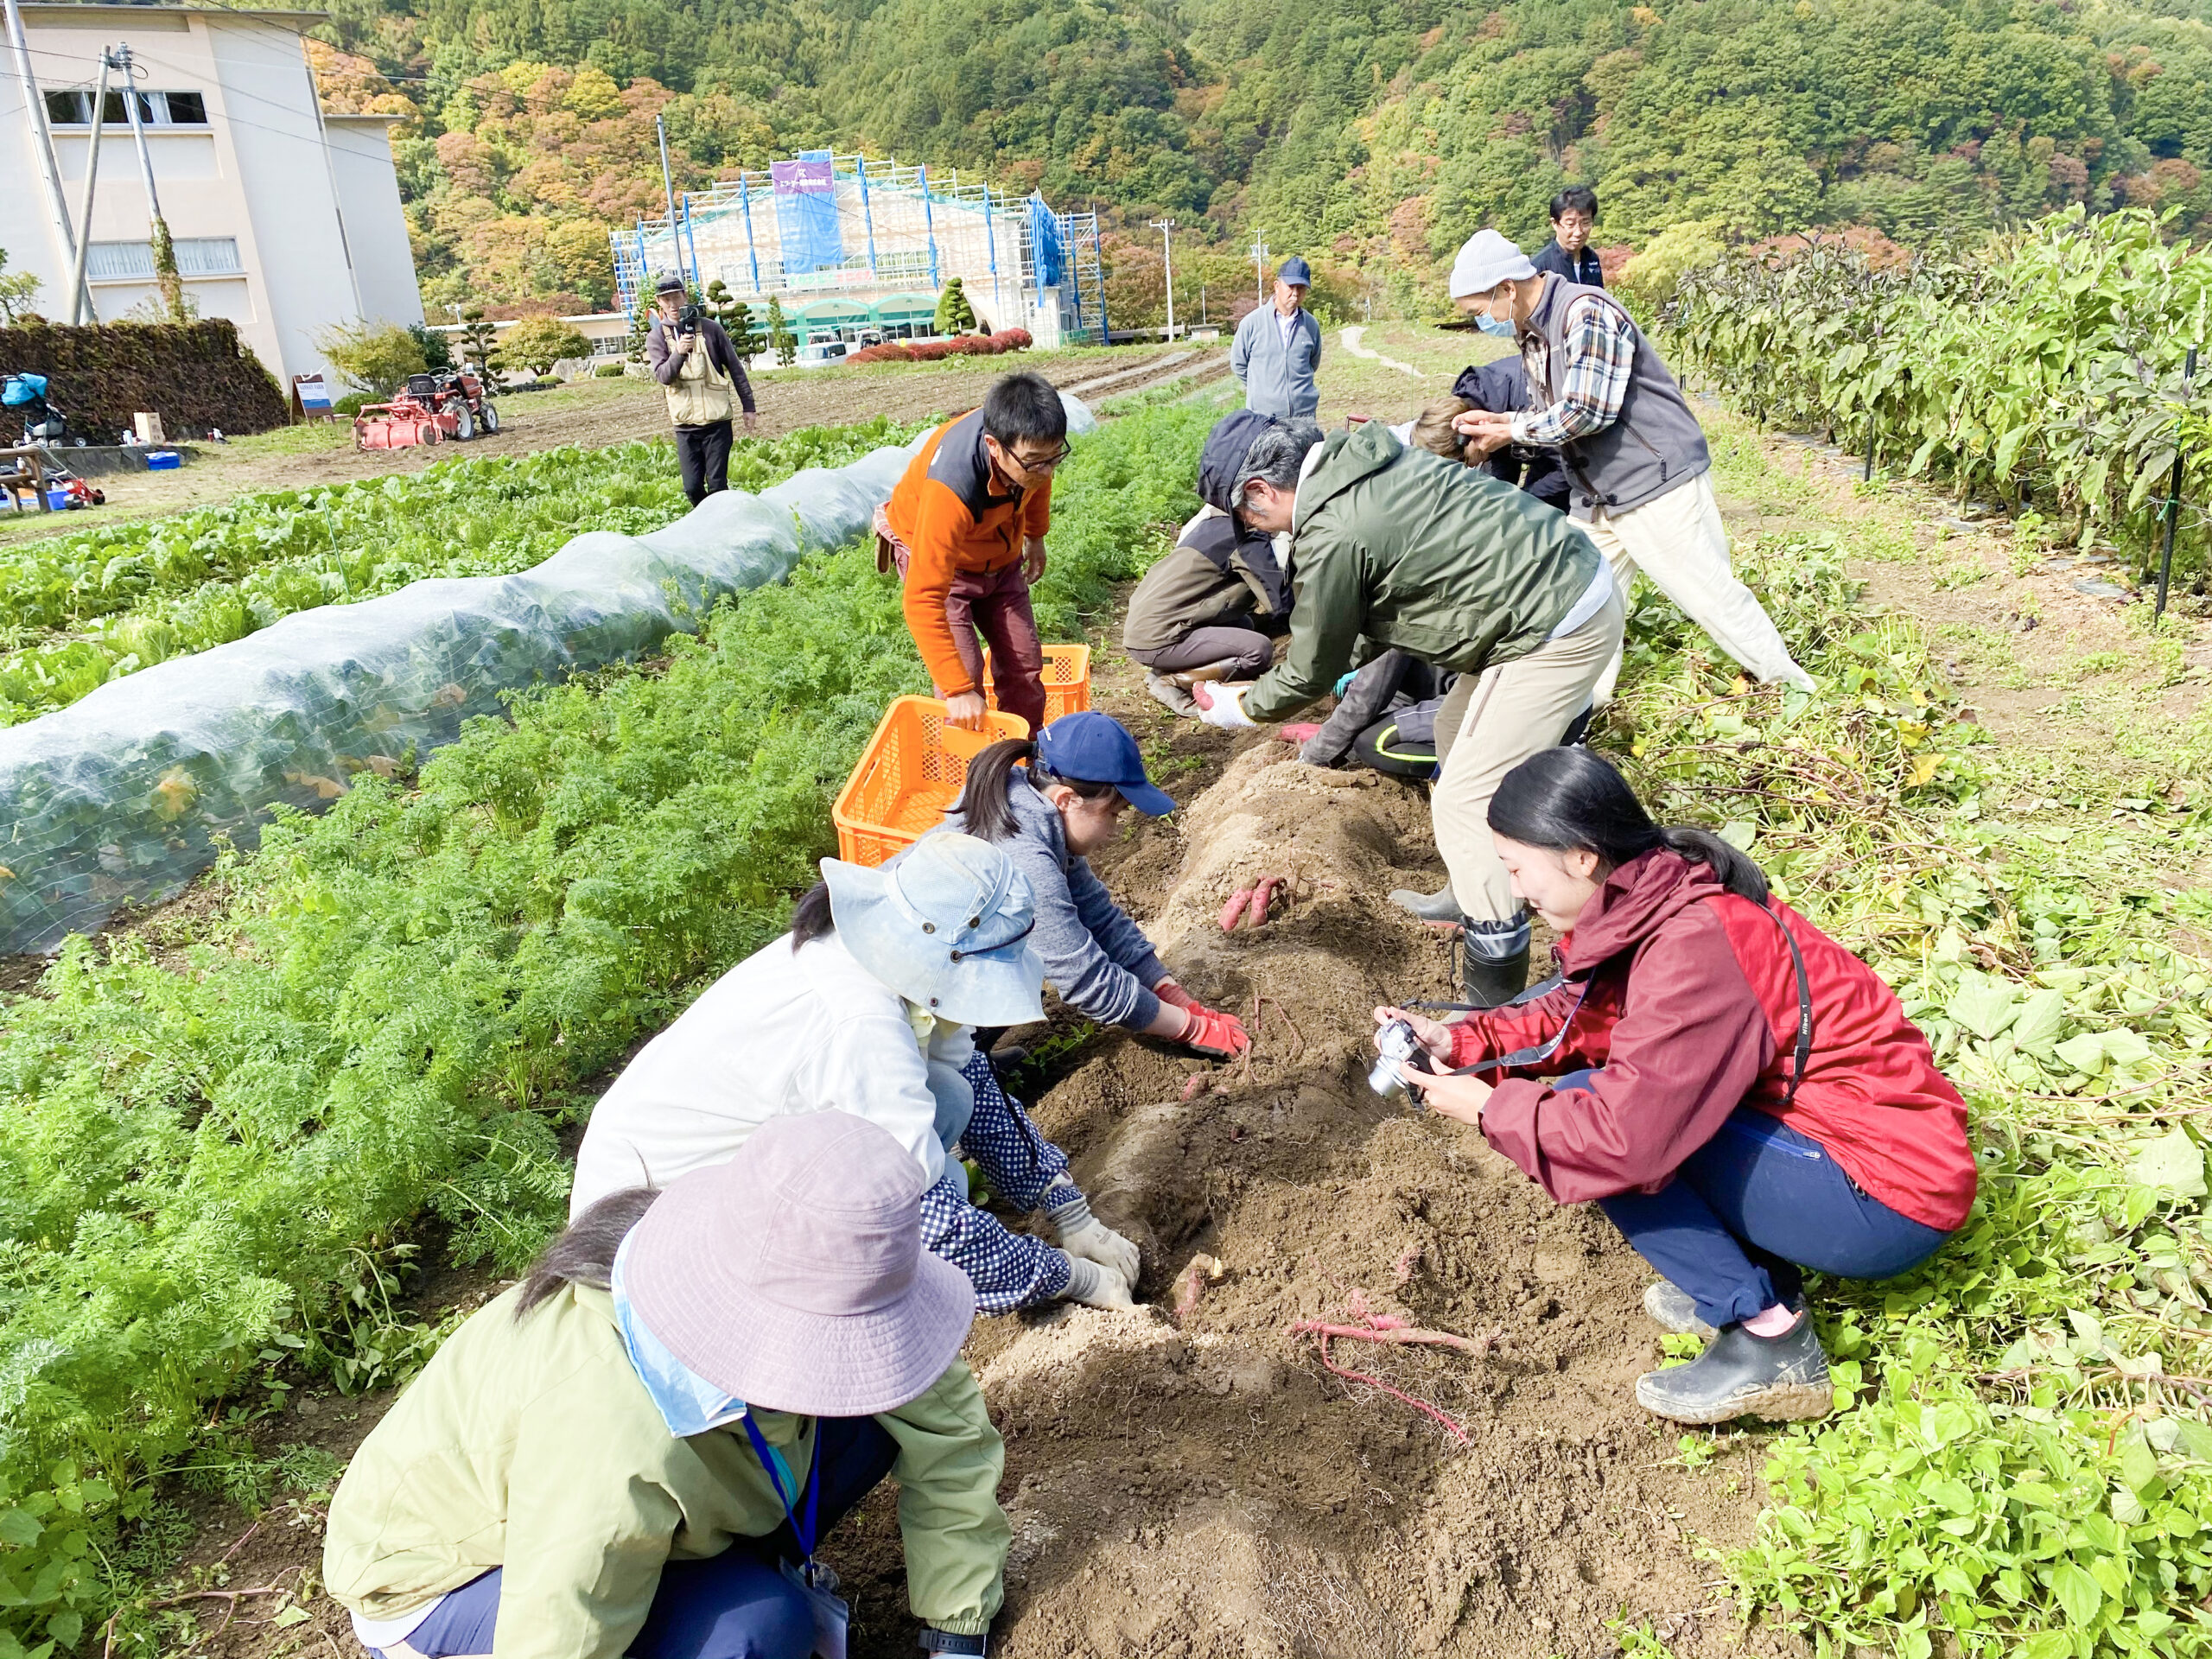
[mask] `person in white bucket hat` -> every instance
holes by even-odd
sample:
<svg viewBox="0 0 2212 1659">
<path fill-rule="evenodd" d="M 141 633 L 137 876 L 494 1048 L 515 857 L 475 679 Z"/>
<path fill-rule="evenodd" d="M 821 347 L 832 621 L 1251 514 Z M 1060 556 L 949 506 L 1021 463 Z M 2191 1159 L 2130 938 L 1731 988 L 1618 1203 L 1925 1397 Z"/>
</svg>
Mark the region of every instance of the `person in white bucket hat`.
<svg viewBox="0 0 2212 1659">
<path fill-rule="evenodd" d="M 981 1311 L 998 1313 L 1065 1298 L 1097 1306 L 1130 1308 L 1140 1266 L 1138 1247 L 1095 1218 L 1060 1150 L 1042 1136 L 974 1046 L 975 1027 L 1013 1027 L 1042 1020 L 1043 963 L 1029 944 L 1036 912 L 1030 884 L 1001 849 L 968 835 L 931 835 L 879 869 L 825 858 L 822 881 L 796 906 L 791 931 L 728 971 L 633 1059 L 595 1107 L 577 1159 L 570 1216 L 614 1190 L 667 1183 L 694 1169 L 728 1160 L 763 1123 L 789 1114 L 842 1109 L 880 1123 L 906 1147 L 929 1183 L 921 1207 L 926 1247 L 969 1274 Z M 982 1171 L 1000 1200 L 1050 1218 L 1059 1243 L 1014 1231 L 970 1202 L 956 1146 Z"/>
<path fill-rule="evenodd" d="M 1457 416 L 1452 426 L 1463 437 L 1494 448 L 1510 442 L 1559 451 L 1570 486 L 1567 512 L 1604 552 L 1624 596 L 1639 569 L 1754 678 L 1810 691 L 1815 683 L 1796 662 L 1758 598 L 1732 571 L 1729 543 L 1711 482 L 1709 449 L 1700 425 L 1662 359 L 1619 302 L 1606 293 L 1539 270 L 1496 229 L 1484 228 L 1463 244 L 1450 274 L 1450 296 L 1483 332 L 1516 341 L 1529 382 L 1531 409 L 1507 414 L 1472 409 Z M 1599 702 L 1610 698 L 1621 662 L 1618 654 L 1598 687 Z"/>
<path fill-rule="evenodd" d="M 542 1656 L 551 1659 L 798 1659 L 842 1653 L 847 1608 L 816 1551 L 820 1538 L 887 1475 L 898 1478 L 910 1604 L 930 1652 L 982 1655 L 1001 1604 L 1010 1527 L 995 1497 L 1005 1457 L 973 1373 L 957 1357 L 975 1314 L 965 1277 L 919 1246 L 920 1172 L 890 1133 L 843 1111 L 819 1111 L 766 1123 L 731 1160 L 683 1176 L 664 1192 L 631 1188 L 591 1205 L 541 1257 L 528 1277 L 468 1319 L 386 1414 L 355 1456 L 331 1502 L 324 1580 L 377 1659 Z"/>
</svg>

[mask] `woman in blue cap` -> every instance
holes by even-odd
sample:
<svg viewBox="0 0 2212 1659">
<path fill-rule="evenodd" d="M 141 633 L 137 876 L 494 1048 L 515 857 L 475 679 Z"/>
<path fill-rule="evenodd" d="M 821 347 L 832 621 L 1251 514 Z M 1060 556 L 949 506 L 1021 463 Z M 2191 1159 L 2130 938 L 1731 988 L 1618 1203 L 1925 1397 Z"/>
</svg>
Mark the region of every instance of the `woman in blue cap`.
<svg viewBox="0 0 2212 1659">
<path fill-rule="evenodd" d="M 729 1160 L 763 1124 L 786 1115 L 845 1110 L 887 1129 L 914 1159 L 926 1187 L 921 1197 L 924 1246 L 969 1274 L 980 1311 L 996 1313 L 1060 1299 L 1128 1309 L 1140 1267 L 1138 1247 L 1094 1218 L 1060 1149 L 1042 1137 L 974 1046 L 974 1031 L 1040 1020 L 1044 965 L 1032 944 L 1037 917 L 1030 883 L 1006 853 L 969 836 L 931 835 L 879 869 L 825 858 L 822 881 L 798 903 L 790 931 L 727 972 L 632 1061 L 596 1105 L 577 1156 L 570 1218 L 615 1191 L 667 1185 L 693 1170 Z M 971 1203 L 957 1149 L 980 1167 L 1001 1200 L 1050 1216 L 1061 1245 L 1010 1230 Z"/>
<path fill-rule="evenodd" d="M 1249 1046 L 1249 1037 L 1235 1016 L 1198 1004 L 1175 982 L 1136 924 L 1119 907 L 1087 862 L 1087 855 L 1113 841 L 1126 808 L 1156 817 L 1173 810 L 1173 799 L 1147 781 L 1137 741 L 1119 722 L 1099 712 L 1068 714 L 1044 727 L 1033 740 L 1001 740 L 970 762 L 963 796 L 947 815 L 944 830 L 965 833 L 1001 848 L 1027 880 L 1035 898 L 1036 926 L 1030 943 L 1043 960 L 1046 977 L 1065 1004 L 1093 1020 L 1165 1039 L 1213 1058 L 1230 1058 Z"/>
</svg>

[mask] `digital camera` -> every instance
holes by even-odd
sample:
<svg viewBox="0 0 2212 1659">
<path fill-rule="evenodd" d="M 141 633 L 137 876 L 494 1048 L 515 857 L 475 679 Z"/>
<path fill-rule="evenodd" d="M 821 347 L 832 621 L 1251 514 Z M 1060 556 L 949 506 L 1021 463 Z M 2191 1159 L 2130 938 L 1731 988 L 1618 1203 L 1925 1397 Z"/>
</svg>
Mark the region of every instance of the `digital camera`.
<svg viewBox="0 0 2212 1659">
<path fill-rule="evenodd" d="M 686 305 L 680 313 L 677 321 L 677 331 L 680 334 L 695 335 L 700 332 L 702 315 L 702 307 L 696 302 Z"/>
<path fill-rule="evenodd" d="M 1370 1089 L 1381 1097 L 1394 1103 L 1406 1103 L 1411 1099 L 1410 1093 L 1399 1074 L 1400 1064 L 1410 1061 L 1421 1070 L 1428 1070 L 1426 1056 L 1408 1021 L 1402 1019 L 1389 1021 L 1376 1034 L 1379 1056 L 1370 1070 L 1368 1080 Z"/>
</svg>

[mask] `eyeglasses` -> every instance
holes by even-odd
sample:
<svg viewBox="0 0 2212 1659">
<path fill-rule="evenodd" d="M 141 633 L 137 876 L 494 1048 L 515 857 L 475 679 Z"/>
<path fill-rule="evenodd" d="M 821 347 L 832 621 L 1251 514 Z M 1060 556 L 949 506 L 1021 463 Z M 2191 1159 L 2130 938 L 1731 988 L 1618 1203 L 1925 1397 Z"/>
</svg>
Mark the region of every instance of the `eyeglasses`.
<svg viewBox="0 0 2212 1659">
<path fill-rule="evenodd" d="M 1054 452 L 1044 457 L 1027 456 L 1015 450 L 1006 450 L 1006 458 L 1024 473 L 1038 473 L 1052 471 L 1072 454 L 1071 446 L 1064 443 Z"/>
</svg>

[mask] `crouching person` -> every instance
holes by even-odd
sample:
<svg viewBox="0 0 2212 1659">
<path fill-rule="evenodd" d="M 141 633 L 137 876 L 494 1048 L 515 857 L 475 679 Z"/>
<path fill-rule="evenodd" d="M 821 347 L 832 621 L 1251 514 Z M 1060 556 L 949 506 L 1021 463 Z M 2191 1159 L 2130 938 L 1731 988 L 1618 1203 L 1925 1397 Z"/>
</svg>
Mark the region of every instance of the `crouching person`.
<svg viewBox="0 0 2212 1659">
<path fill-rule="evenodd" d="M 1294 596 L 1287 656 L 1250 688 L 1200 687 L 1204 721 L 1229 730 L 1283 718 L 1326 694 L 1363 648 L 1394 649 L 1458 677 L 1436 715 L 1437 779 L 1430 800 L 1437 843 L 1452 880 L 1446 892 L 1401 900 L 1424 920 L 1460 928 L 1467 1002 L 1486 1007 L 1509 1000 L 1525 986 L 1531 929 L 1492 845 L 1483 814 L 1499 778 L 1527 755 L 1560 741 L 1581 710 L 1622 638 L 1622 603 L 1594 543 L 1559 513 L 1478 472 L 1405 446 L 1385 427 L 1372 423 L 1315 443 L 1300 432 L 1272 429 L 1256 435 L 1233 488 L 1237 515 L 1251 529 L 1291 532 Z"/>
<path fill-rule="evenodd" d="M 1646 1291 L 1645 1309 L 1669 1331 L 1712 1336 L 1698 1358 L 1641 1376 L 1637 1400 L 1658 1416 L 1699 1425 L 1750 1416 L 1783 1421 L 1824 1415 L 1834 1399 L 1825 1357 L 1802 1294 L 1803 1271 L 1878 1281 L 1917 1267 L 1967 1220 L 1977 1185 L 1963 1103 L 1886 982 L 1771 893 L 1755 862 L 1709 832 L 1656 826 L 1618 772 L 1586 749 L 1540 753 L 1505 776 L 1487 810 L 1498 850 L 1518 892 L 1560 935 L 1562 977 L 1545 995 L 1447 1027 L 1391 1007 L 1376 1011 L 1379 1023 L 1403 1018 L 1442 1076 L 1408 1063 L 1402 1074 L 1437 1112 L 1471 1125 L 1560 1203 L 1594 1201 L 1663 1279 Z"/>
<path fill-rule="evenodd" d="M 1160 1038 L 1213 1058 L 1229 1059 L 1249 1047 L 1249 1036 L 1236 1016 L 1207 1007 L 1185 992 L 1166 969 L 1141 930 L 1113 899 L 1086 860 L 1113 840 L 1126 809 L 1159 817 L 1173 810 L 1173 799 L 1148 782 L 1137 742 L 1118 721 L 1102 713 L 1083 711 L 1064 715 L 1044 728 L 1033 741 L 1007 740 L 988 747 L 969 764 L 963 795 L 946 817 L 946 826 L 1001 847 L 1028 880 L 1036 900 L 1034 947 L 1044 960 L 1046 976 L 1065 1004 L 1094 1020 Z"/>
<path fill-rule="evenodd" d="M 386 1414 L 353 1459 L 331 1503 L 323 1576 L 377 1659 L 537 1654 L 588 1659 L 798 1659 L 842 1651 L 846 1608 L 816 1553 L 821 1537 L 887 1475 L 897 1477 L 911 1605 L 928 1651 L 981 1655 L 1001 1598 L 1010 1527 L 995 1497 L 1005 1457 L 974 1376 L 957 1356 L 975 1314 L 966 1278 L 919 1248 L 920 1173 L 891 1134 L 848 1114 L 826 1110 L 766 1124 L 730 1161 L 682 1177 L 664 1191 L 625 1190 L 589 1206 L 519 1283 L 470 1318 Z"/>
<path fill-rule="evenodd" d="M 1045 1140 L 974 1047 L 976 1026 L 1002 1027 L 1040 1020 L 1043 964 L 1028 943 L 1038 920 L 1031 885 L 1000 849 L 965 835 L 931 835 L 880 869 L 823 859 L 823 880 L 798 902 L 790 931 L 726 973 L 632 1061 L 596 1106 L 579 1151 L 570 1215 L 618 1189 L 664 1183 L 733 1157 L 763 1125 L 788 1115 L 842 1109 L 891 1132 L 926 1179 L 920 1210 L 925 1245 L 967 1273 L 981 1311 L 999 1313 L 1064 1298 L 1100 1306 L 1132 1307 L 1138 1248 L 1094 1219 L 1059 1148 Z M 970 1202 L 957 1147 L 975 1161 L 1003 1201 L 1053 1220 L 1062 1247 L 1007 1228 Z"/>
<path fill-rule="evenodd" d="M 1147 669 L 1147 690 L 1155 699 L 1181 715 L 1197 715 L 1190 685 L 1205 681 L 1256 679 L 1272 663 L 1274 639 L 1287 630 L 1290 608 L 1288 584 L 1273 536 L 1243 526 L 1232 512 L 1231 490 L 1255 435 L 1281 423 L 1251 410 L 1236 410 L 1217 423 L 1202 449 L 1197 489 L 1205 506 L 1183 526 L 1175 546 L 1148 569 L 1129 599 L 1122 641 L 1127 656 Z"/>
</svg>

